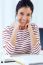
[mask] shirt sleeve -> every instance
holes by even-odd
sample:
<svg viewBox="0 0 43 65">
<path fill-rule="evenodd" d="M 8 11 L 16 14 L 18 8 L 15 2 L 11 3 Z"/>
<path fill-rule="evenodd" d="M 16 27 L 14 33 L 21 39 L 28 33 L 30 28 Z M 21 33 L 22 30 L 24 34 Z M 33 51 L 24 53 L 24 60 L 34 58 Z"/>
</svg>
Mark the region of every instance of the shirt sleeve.
<svg viewBox="0 0 43 65">
<path fill-rule="evenodd" d="M 38 42 L 33 46 L 31 46 L 31 53 L 34 54 L 39 54 L 41 49 L 40 37 L 39 29 L 37 25 L 34 25 L 33 28 L 34 35 L 35 35 Z"/>
<path fill-rule="evenodd" d="M 12 54 L 10 55 L 14 54 L 15 47 L 10 43 L 11 33 L 12 35 L 13 28 L 8 26 L 9 27 L 4 28 L 4 30 L 2 34 L 3 42 L 3 46 L 7 53 L 8 54 Z"/>
</svg>

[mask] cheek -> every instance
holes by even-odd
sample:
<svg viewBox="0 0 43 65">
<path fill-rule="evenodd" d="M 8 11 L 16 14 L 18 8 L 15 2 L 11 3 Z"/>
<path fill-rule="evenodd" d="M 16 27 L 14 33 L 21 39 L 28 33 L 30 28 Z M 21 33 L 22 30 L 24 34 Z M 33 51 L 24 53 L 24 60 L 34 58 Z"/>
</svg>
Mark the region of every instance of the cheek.
<svg viewBox="0 0 43 65">
<path fill-rule="evenodd" d="M 28 21 L 32 20 L 31 19 L 31 17 L 28 17 Z"/>
<path fill-rule="evenodd" d="M 31 19 L 31 17 L 28 17 L 26 23 L 29 23 Z"/>
<path fill-rule="evenodd" d="M 20 15 L 16 18 L 18 18 L 18 21 L 22 19 L 22 17 Z"/>
</svg>

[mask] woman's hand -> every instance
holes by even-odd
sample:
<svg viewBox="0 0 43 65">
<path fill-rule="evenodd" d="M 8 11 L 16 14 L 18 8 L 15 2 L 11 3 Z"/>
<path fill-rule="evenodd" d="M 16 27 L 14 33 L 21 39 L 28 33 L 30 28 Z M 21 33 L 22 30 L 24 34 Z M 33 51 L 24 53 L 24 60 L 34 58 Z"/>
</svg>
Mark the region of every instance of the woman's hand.
<svg viewBox="0 0 43 65">
<path fill-rule="evenodd" d="M 20 23 L 19 25 L 19 29 L 22 30 L 29 28 L 28 27 L 28 23 L 26 23 L 23 27 Z"/>
<path fill-rule="evenodd" d="M 16 23 L 14 27 L 14 29 L 12 33 L 11 38 L 10 40 L 12 45 L 15 46 L 16 39 L 18 28 L 19 30 L 19 23 Z"/>
</svg>

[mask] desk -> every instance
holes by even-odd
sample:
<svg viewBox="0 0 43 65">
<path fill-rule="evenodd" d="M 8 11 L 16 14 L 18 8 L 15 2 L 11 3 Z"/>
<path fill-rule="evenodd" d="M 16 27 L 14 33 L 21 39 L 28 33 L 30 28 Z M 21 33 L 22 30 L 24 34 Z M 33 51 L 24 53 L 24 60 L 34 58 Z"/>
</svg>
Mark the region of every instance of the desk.
<svg viewBox="0 0 43 65">
<path fill-rule="evenodd" d="M 16 57 L 16 55 L 12 57 L 7 56 L 4 58 L 9 59 L 13 59 L 18 61 L 24 64 L 25 65 L 29 65 L 31 63 L 40 63 L 41 62 L 42 64 L 43 60 L 43 55 L 32 55 L 24 54 L 26 55 L 23 54 L 21 55 L 17 55 Z M 12 65 L 12 63 L 3 63 L 5 64 L 0 64 L 1 65 L 10 65 L 8 64 Z M 15 63 L 14 61 L 13 65 L 16 65 Z M 17 65 L 21 65 L 22 64 L 17 64 Z"/>
</svg>

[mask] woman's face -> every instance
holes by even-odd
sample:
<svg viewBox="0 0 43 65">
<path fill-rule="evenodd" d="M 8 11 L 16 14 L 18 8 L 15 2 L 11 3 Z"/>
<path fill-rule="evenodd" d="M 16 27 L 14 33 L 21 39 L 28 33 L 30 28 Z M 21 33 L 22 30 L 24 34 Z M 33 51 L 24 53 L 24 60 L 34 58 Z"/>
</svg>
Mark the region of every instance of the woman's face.
<svg viewBox="0 0 43 65">
<path fill-rule="evenodd" d="M 18 22 L 19 22 L 21 26 L 25 26 L 26 24 L 30 22 L 31 17 L 32 13 L 32 9 L 31 11 L 30 7 L 23 7 L 19 9 L 17 14 Z"/>
</svg>

